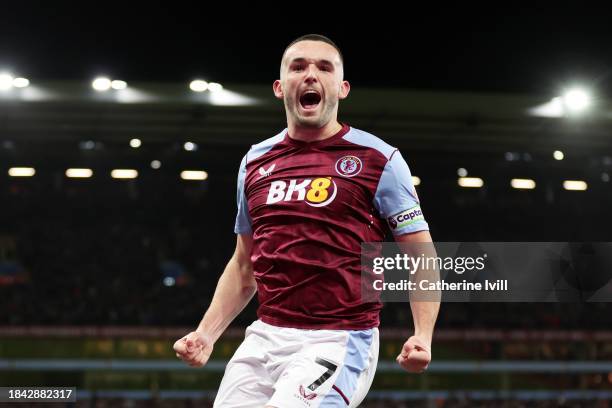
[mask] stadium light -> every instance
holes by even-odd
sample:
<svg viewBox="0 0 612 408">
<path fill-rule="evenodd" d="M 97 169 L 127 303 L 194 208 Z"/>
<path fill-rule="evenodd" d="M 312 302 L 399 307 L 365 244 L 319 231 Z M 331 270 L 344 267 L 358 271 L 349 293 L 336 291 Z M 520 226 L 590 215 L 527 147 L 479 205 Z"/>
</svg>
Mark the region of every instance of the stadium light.
<svg viewBox="0 0 612 408">
<path fill-rule="evenodd" d="M 30 82 L 27 78 L 19 77 L 18 78 L 14 78 L 12 82 L 12 86 L 16 88 L 24 88 L 29 86 Z"/>
<path fill-rule="evenodd" d="M 96 142 L 91 140 L 87 140 L 89 141 L 85 141 L 79 142 L 79 145 L 80 149 L 85 150 L 91 150 L 95 149 L 96 145 Z"/>
<path fill-rule="evenodd" d="M 561 151 L 557 150 L 553 152 L 553 156 L 555 160 L 563 160 L 564 158 L 564 153 Z"/>
<path fill-rule="evenodd" d="M 570 113 L 581 113 L 591 106 L 592 98 L 590 94 L 587 90 L 582 88 L 577 87 L 567 90 L 562 97 L 564 106 Z"/>
<path fill-rule="evenodd" d="M 553 97 L 550 101 L 545 103 L 528 109 L 528 113 L 535 116 L 553 118 L 572 117 L 576 118 L 587 112 L 592 106 L 594 101 L 593 96 L 589 90 L 583 87 L 575 86 L 574 87 L 566 89 L 558 96 Z"/>
<path fill-rule="evenodd" d="M 587 190 L 588 186 L 586 182 L 578 180 L 564 180 L 563 185 L 564 189 L 571 191 L 583 191 Z"/>
<path fill-rule="evenodd" d="M 111 171 L 111 177 L 115 179 L 133 179 L 138 177 L 138 171 L 134 169 L 115 169 Z"/>
<path fill-rule="evenodd" d="M 0 90 L 8 90 L 12 88 L 24 88 L 29 86 L 30 82 L 27 78 L 19 77 L 14 78 L 12 74 L 5 72 L 0 73 Z"/>
<path fill-rule="evenodd" d="M 6 90 L 10 89 L 13 85 L 13 76 L 7 73 L 0 73 L 0 90 Z"/>
<path fill-rule="evenodd" d="M 421 183 L 421 179 L 417 176 L 412 176 L 412 182 L 414 186 L 419 186 Z"/>
<path fill-rule="evenodd" d="M 93 172 L 91 169 L 87 168 L 70 168 L 66 170 L 66 176 L 70 178 L 89 178 L 92 176 Z"/>
<path fill-rule="evenodd" d="M 206 81 L 197 79 L 199 80 L 195 80 L 191 81 L 190 85 L 190 89 L 195 92 L 202 92 L 206 91 L 209 87 L 209 85 Z"/>
<path fill-rule="evenodd" d="M 219 91 L 223 90 L 223 86 L 221 84 L 212 82 L 208 86 L 208 88 L 211 93 L 219 92 Z"/>
<path fill-rule="evenodd" d="M 112 80 L 110 84 L 111 88 L 115 90 L 122 90 L 127 88 L 127 84 L 125 81 L 121 80 Z"/>
<path fill-rule="evenodd" d="M 519 153 L 509 152 L 505 152 L 504 156 L 506 161 L 511 161 L 518 160 L 519 155 L 517 154 Z"/>
<path fill-rule="evenodd" d="M 92 86 L 94 90 L 101 92 L 108 91 L 111 87 L 111 81 L 109 78 L 105 77 L 98 77 L 92 82 Z"/>
<path fill-rule="evenodd" d="M 151 168 L 155 169 L 159 169 L 161 166 L 161 162 L 158 160 L 153 160 L 150 164 Z"/>
<path fill-rule="evenodd" d="M 535 181 L 531 179 L 519 179 L 515 178 L 511 180 L 511 186 L 516 189 L 533 189 L 537 186 L 536 185 Z"/>
<path fill-rule="evenodd" d="M 12 177 L 31 177 L 35 175 L 35 169 L 30 167 L 13 167 L 8 170 L 8 175 Z"/>
<path fill-rule="evenodd" d="M 477 177 L 460 177 L 458 180 L 458 185 L 462 187 L 471 188 L 478 188 L 483 187 L 484 183 L 482 179 Z"/>
<path fill-rule="evenodd" d="M 185 142 L 183 148 L 184 146 L 184 150 L 189 151 L 193 151 L 197 150 L 197 146 L 195 143 L 191 142 Z"/>
<path fill-rule="evenodd" d="M 141 140 L 136 138 L 132 138 L 129 143 L 132 148 L 139 148 L 142 144 Z"/>
<path fill-rule="evenodd" d="M 205 171 L 184 170 L 186 171 L 182 171 L 180 175 L 182 180 L 198 180 L 202 181 L 207 179 L 209 174 Z"/>
</svg>

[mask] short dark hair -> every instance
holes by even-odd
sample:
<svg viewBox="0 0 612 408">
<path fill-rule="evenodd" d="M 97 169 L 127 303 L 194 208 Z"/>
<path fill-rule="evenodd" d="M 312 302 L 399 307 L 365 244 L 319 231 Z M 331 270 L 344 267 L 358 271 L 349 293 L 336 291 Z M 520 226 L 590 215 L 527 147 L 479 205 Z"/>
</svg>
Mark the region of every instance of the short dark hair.
<svg viewBox="0 0 612 408">
<path fill-rule="evenodd" d="M 339 47 L 329 38 L 323 35 L 317 34 L 307 34 L 302 36 L 301 36 L 291 42 L 285 49 L 283 53 L 283 59 L 288 49 L 295 44 L 299 42 L 306 41 L 318 41 L 326 43 L 330 45 L 335 48 L 339 55 L 341 63 L 344 64 L 343 56 L 341 51 Z"/>
</svg>

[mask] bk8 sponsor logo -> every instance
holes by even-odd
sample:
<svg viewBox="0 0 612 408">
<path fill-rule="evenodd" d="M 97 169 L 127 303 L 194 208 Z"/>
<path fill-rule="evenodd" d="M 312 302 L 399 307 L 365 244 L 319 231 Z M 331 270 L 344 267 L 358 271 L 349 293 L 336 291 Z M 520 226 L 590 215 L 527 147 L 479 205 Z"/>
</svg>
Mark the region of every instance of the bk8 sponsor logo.
<svg viewBox="0 0 612 408">
<path fill-rule="evenodd" d="M 336 184 L 331 177 L 323 177 L 325 178 L 305 179 L 301 181 L 297 179 L 292 179 L 287 182 L 280 180 L 273 181 L 270 185 L 266 202 L 266 204 L 274 204 L 283 201 L 293 201 L 291 200 L 304 201 L 309 205 L 315 207 L 322 207 L 327 205 L 333 201 L 337 193 L 337 188 Z"/>
</svg>

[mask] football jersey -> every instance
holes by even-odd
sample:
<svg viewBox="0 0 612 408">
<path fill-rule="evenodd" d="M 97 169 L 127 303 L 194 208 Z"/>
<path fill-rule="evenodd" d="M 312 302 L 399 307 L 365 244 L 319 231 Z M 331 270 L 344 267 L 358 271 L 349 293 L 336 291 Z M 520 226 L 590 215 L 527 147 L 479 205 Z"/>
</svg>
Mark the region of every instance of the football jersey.
<svg viewBox="0 0 612 408">
<path fill-rule="evenodd" d="M 382 242 L 388 227 L 395 236 L 428 229 L 413 184 L 409 168 L 399 151 L 371 134 L 343 125 L 342 129 L 332 137 L 320 141 L 308 142 L 291 139 L 286 129 L 277 135 L 251 147 L 241 162 L 238 178 L 237 200 L 238 208 L 235 226 L 236 234 L 253 234 L 252 260 L 259 301 L 258 316 L 262 321 L 276 326 L 313 329 L 361 330 L 379 326 L 380 302 L 361 302 L 361 242 Z"/>
</svg>

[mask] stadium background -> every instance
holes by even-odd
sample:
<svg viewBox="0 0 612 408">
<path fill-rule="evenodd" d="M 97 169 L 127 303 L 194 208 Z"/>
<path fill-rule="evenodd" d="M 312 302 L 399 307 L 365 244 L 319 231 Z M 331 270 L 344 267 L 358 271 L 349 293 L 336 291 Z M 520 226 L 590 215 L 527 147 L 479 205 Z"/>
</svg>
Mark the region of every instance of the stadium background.
<svg viewBox="0 0 612 408">
<path fill-rule="evenodd" d="M 609 241 L 612 159 L 609 104 L 606 100 L 608 66 L 601 48 L 611 36 L 598 25 L 583 24 L 580 33 L 545 30 L 538 19 L 526 20 L 520 33 L 494 34 L 495 26 L 509 30 L 518 23 L 499 19 L 446 40 L 443 50 L 434 43 L 407 42 L 391 62 L 384 57 L 394 51 L 388 39 L 406 40 L 425 26 L 413 27 L 409 33 L 386 30 L 374 35 L 306 25 L 254 39 L 220 29 L 214 42 L 214 28 L 174 23 L 161 33 L 148 31 L 148 41 L 125 19 L 104 35 L 97 21 L 77 39 L 66 15 L 57 22 L 29 32 L 7 21 L 0 57 L 2 71 L 29 78 L 29 87 L 0 89 L 0 386 L 78 386 L 80 406 L 208 406 L 226 362 L 241 339 L 245 326 L 254 319 L 255 304 L 251 304 L 216 346 L 212 364 L 203 369 L 188 369 L 175 359 L 170 345 L 199 321 L 234 245 L 235 183 L 239 160 L 250 145 L 284 128 L 283 105 L 272 97 L 270 82 L 276 78 L 280 53 L 289 40 L 308 31 L 327 33 L 343 48 L 354 90 L 340 108 L 340 120 L 375 134 L 400 148 L 420 184 L 417 189 L 435 241 Z M 572 302 L 543 304 L 443 304 L 433 344 L 433 363 L 427 374 L 416 376 L 398 371 L 392 362 L 412 324 L 408 304 L 388 304 L 382 315 L 381 364 L 365 407 L 437 406 L 608 406 L 612 391 L 612 338 L 609 304 Z M 554 107 L 563 90 L 578 83 L 594 91 L 592 106 L 579 114 Z M 127 82 L 127 89 L 93 90 L 92 78 L 104 74 Z M 222 84 L 223 90 L 192 91 L 189 82 L 197 77 Z M 541 49 L 529 43 L 530 38 L 565 41 L 566 47 Z M 459 174 L 483 179 L 482 188 L 465 188 L 458 185 Z M 512 189 L 512 178 L 534 179 L 535 190 Z M 91 178 L 67 178 L 67 168 L 91 168 Z M 562 186 L 565 179 L 586 181 L 586 191 L 569 191 Z M 206 180 L 183 180 L 180 175 L 183 170 L 206 171 Z M 34 167 L 34 177 L 11 177 L 9 168 Z M 135 179 L 111 178 L 112 169 L 136 169 Z M 201 39 L 197 54 L 189 54 L 194 48 L 179 39 Z M 51 32 L 50 47 L 33 40 Z M 476 40 L 479 29 L 489 33 L 485 42 Z M 174 28 L 173 41 L 160 42 Z M 552 156 L 555 151 L 564 152 L 563 161 Z"/>
</svg>

